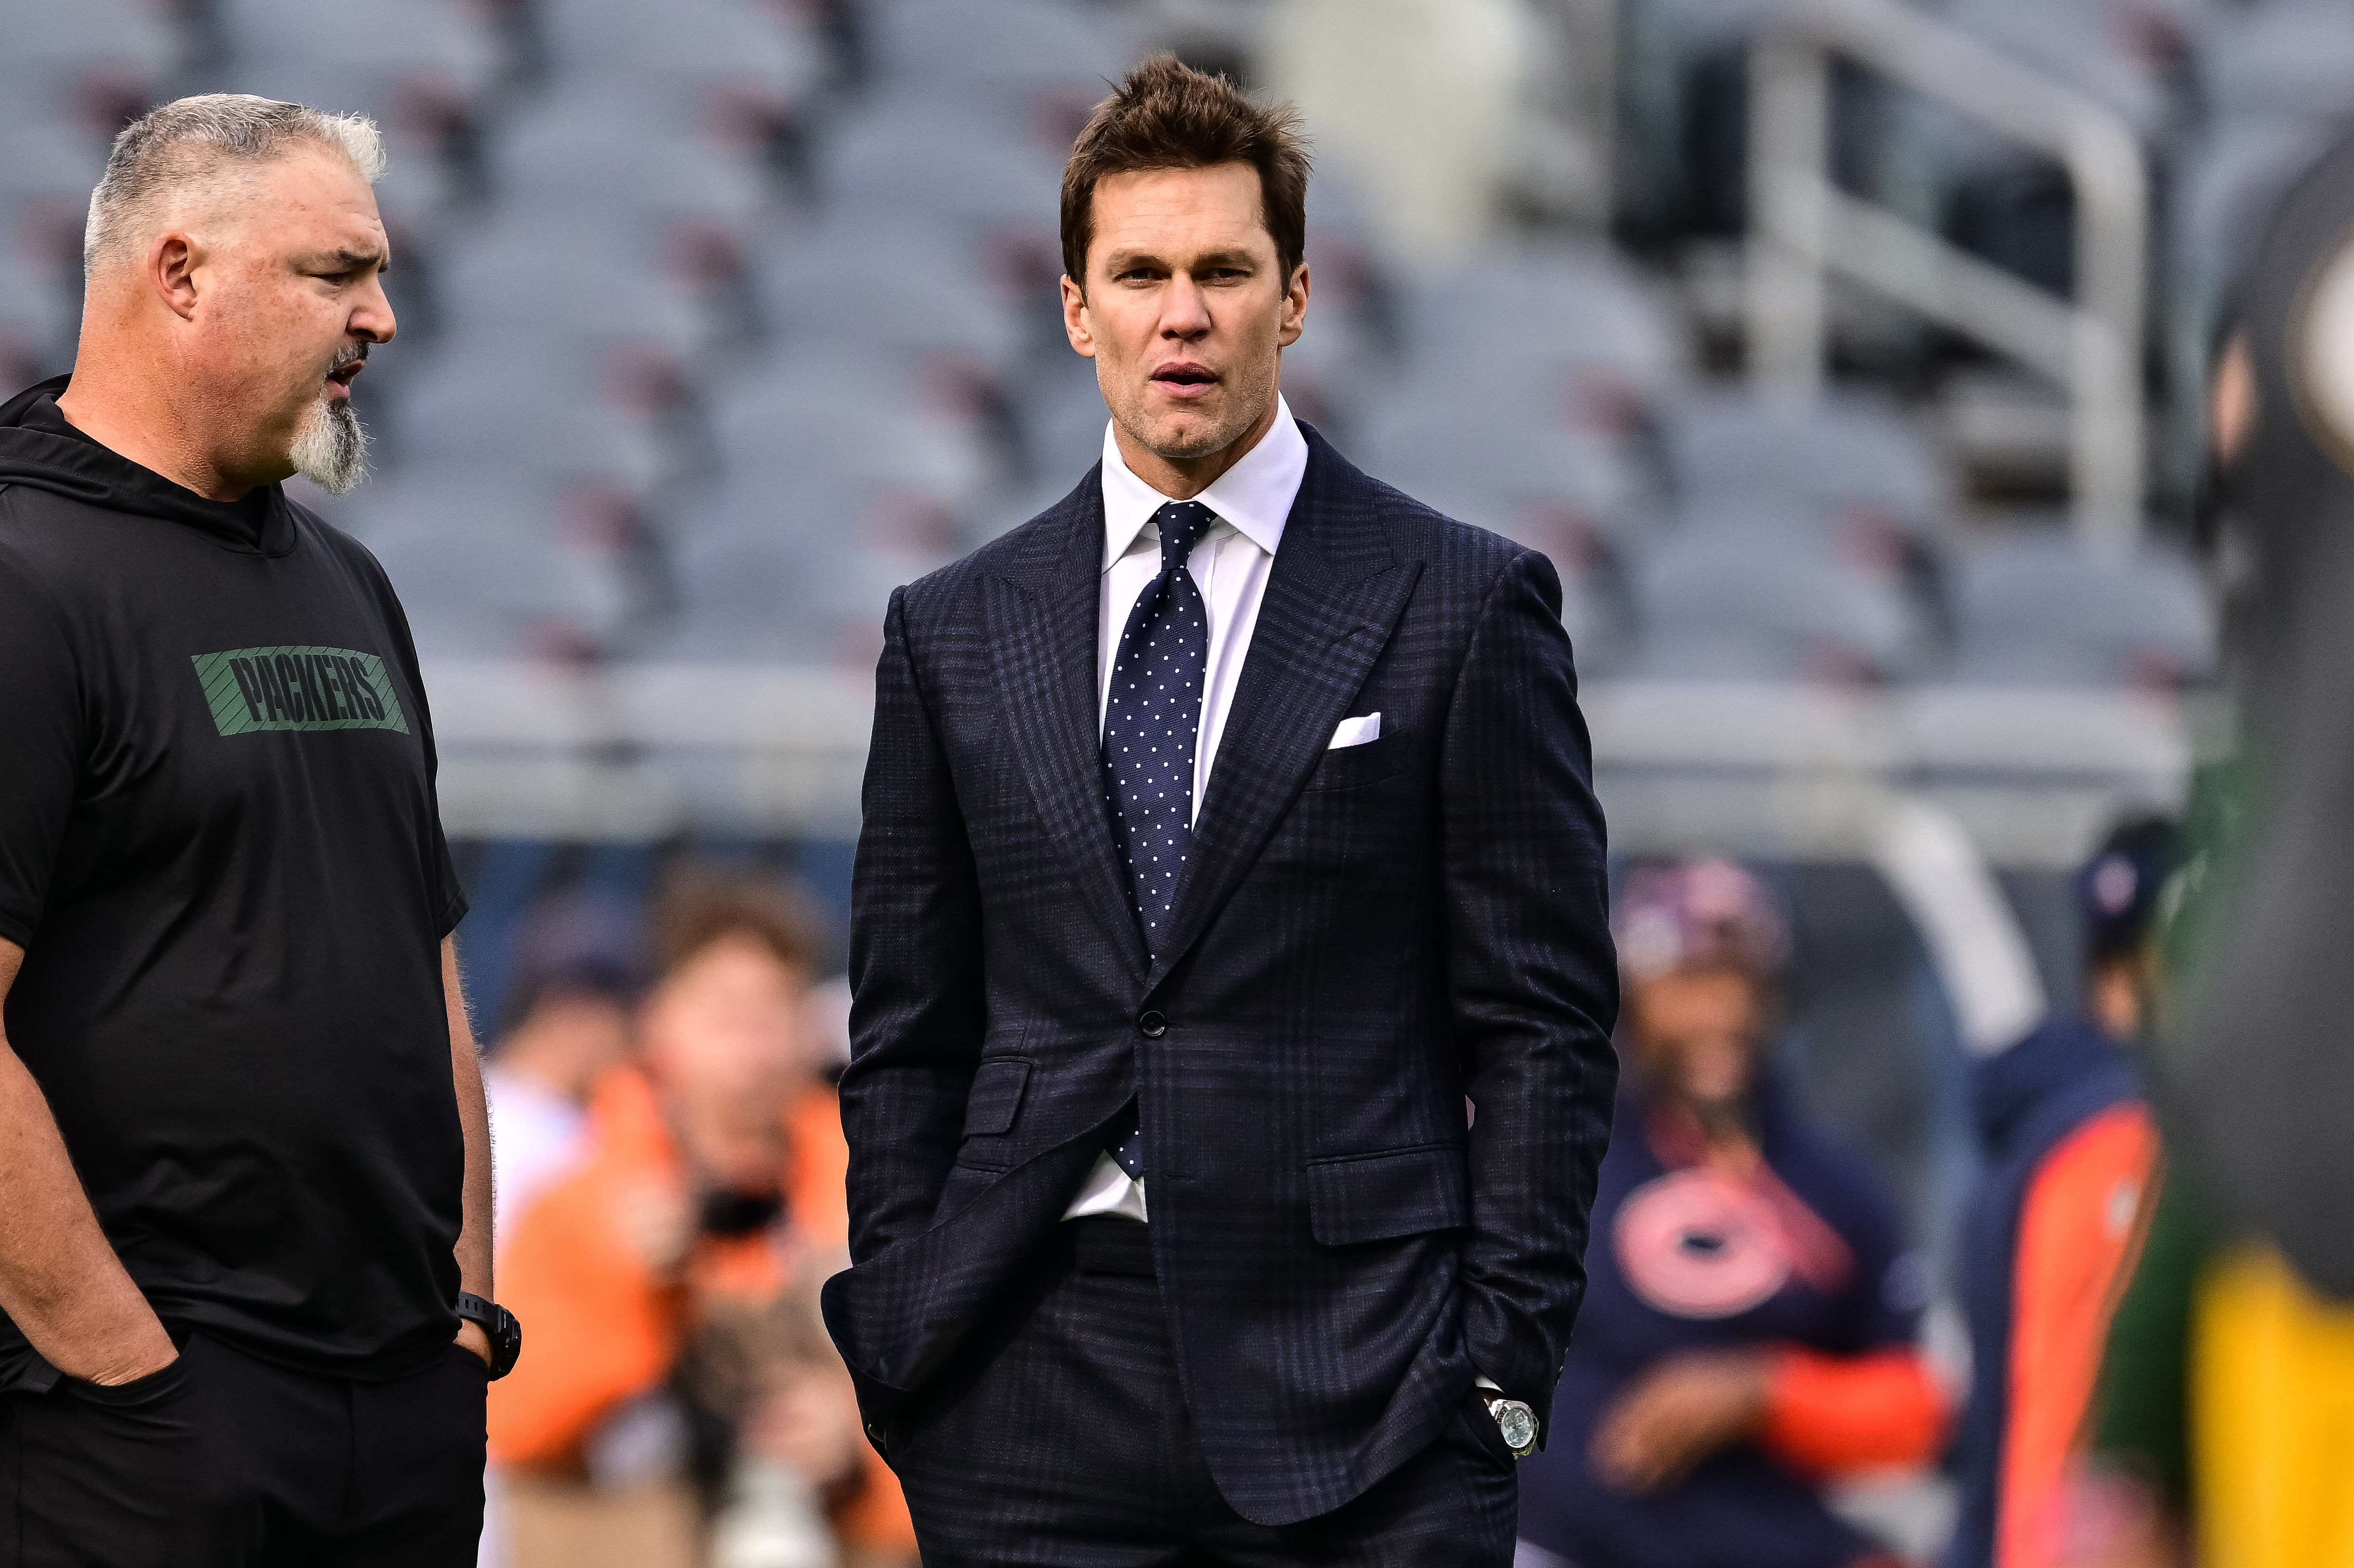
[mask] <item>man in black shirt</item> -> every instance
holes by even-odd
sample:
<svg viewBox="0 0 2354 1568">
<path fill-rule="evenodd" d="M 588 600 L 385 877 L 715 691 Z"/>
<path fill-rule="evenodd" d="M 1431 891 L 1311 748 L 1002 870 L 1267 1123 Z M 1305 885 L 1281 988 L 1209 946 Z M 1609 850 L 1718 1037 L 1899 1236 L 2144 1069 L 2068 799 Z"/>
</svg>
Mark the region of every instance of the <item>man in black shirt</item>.
<svg viewBox="0 0 2354 1568">
<path fill-rule="evenodd" d="M 287 498 L 278 482 L 298 469 L 333 490 L 356 482 L 366 442 L 348 406 L 350 378 L 396 325 L 377 279 L 389 257 L 370 186 L 382 160 L 373 126 L 286 104 L 224 94 L 166 104 L 122 133 L 91 207 L 78 368 L 0 407 L 0 990 L 6 993 L 0 1092 L 0 1531 L 29 1565 L 472 1564 L 480 1524 L 485 1372 L 512 1355 L 511 1323 L 491 1307 L 490 1162 L 482 1096 L 450 935 L 465 910 L 438 822 L 430 726 L 403 611 L 372 556 Z"/>
</svg>

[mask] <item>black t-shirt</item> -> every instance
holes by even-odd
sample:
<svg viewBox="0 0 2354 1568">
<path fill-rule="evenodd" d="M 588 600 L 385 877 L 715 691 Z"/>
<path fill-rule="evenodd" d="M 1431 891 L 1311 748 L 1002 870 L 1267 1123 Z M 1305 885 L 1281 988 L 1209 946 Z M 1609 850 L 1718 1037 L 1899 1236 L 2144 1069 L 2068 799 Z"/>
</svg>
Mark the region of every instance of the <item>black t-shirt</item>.
<svg viewBox="0 0 2354 1568">
<path fill-rule="evenodd" d="M 267 487 L 233 504 L 209 502 L 89 440 L 57 411 L 60 377 L 0 408 L 0 935 L 27 951 L 5 1010 L 8 1042 L 42 1086 L 106 1234 L 160 1315 L 297 1369 L 364 1379 L 397 1376 L 428 1361 L 453 1334 L 463 1163 L 438 947 L 465 911 L 438 821 L 430 728 L 406 619 L 380 567 L 362 546 Z M 0 1317 L 0 1388 L 46 1385 L 55 1374 Z"/>
</svg>

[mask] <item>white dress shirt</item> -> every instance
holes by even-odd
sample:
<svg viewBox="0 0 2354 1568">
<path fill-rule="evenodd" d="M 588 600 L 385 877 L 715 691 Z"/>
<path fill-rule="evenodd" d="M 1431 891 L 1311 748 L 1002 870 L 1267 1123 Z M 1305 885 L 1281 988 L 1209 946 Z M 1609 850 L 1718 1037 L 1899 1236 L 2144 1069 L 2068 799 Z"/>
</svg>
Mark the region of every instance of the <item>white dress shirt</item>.
<svg viewBox="0 0 2354 1568">
<path fill-rule="evenodd" d="M 1208 649 L 1191 812 L 1197 822 L 1278 547 L 1308 467 L 1309 446 L 1280 396 L 1274 423 L 1259 442 L 1196 497 L 1219 519 L 1188 554 L 1187 567 L 1203 597 L 1208 622 Z M 1113 661 L 1136 601 L 1160 574 L 1160 540 L 1153 514 L 1171 500 L 1138 477 L 1126 464 L 1108 422 L 1101 465 L 1106 540 L 1100 582 L 1097 652 L 1099 736 L 1108 707 Z M 1147 1218 L 1143 1181 L 1129 1177 L 1107 1152 L 1101 1155 L 1064 1217 L 1113 1213 L 1140 1221 Z"/>
</svg>

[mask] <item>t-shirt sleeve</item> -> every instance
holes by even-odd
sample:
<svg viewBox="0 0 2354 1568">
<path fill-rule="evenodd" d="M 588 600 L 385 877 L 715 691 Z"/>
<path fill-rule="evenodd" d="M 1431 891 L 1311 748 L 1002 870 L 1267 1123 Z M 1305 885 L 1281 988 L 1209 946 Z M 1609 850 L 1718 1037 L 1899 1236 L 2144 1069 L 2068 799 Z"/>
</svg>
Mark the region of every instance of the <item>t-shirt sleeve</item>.
<svg viewBox="0 0 2354 1568">
<path fill-rule="evenodd" d="M 84 746 L 80 674 L 54 604 L 22 567 L 0 554 L 0 937 L 22 948 L 29 947 L 43 916 L 53 871 L 71 811 Z"/>
</svg>

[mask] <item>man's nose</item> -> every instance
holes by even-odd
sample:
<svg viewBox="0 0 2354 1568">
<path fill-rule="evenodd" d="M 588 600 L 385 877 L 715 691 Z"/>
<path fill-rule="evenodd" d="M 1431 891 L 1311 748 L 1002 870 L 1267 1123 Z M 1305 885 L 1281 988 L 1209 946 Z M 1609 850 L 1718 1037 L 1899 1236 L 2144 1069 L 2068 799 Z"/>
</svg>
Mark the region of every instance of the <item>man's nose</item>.
<svg viewBox="0 0 2354 1568">
<path fill-rule="evenodd" d="M 350 319 L 348 329 L 353 335 L 375 344 L 388 344 L 397 335 L 398 324 L 394 312 L 380 282 L 372 280 Z"/>
<path fill-rule="evenodd" d="M 1187 341 L 1196 339 L 1207 333 L 1213 323 L 1204 291 L 1191 280 L 1181 275 L 1172 281 L 1165 296 L 1161 328 L 1163 335 Z"/>
</svg>

